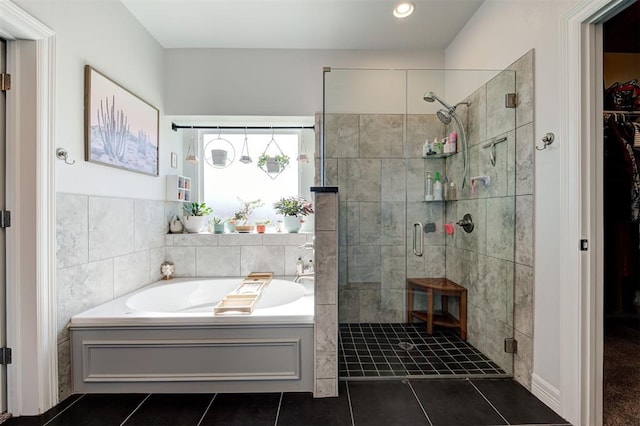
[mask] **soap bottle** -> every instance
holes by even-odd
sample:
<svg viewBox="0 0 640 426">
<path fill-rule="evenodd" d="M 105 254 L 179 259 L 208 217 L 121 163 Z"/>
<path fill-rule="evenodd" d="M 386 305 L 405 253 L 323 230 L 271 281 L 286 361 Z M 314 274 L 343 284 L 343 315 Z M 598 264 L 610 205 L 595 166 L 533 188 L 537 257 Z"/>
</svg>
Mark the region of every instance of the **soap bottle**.
<svg viewBox="0 0 640 426">
<path fill-rule="evenodd" d="M 425 157 L 432 154 L 431 153 L 432 149 L 428 139 L 426 139 L 424 144 L 423 146 L 423 150 L 422 154 L 424 158 Z"/>
<path fill-rule="evenodd" d="M 313 262 L 312 258 L 311 260 L 310 258 L 309 263 L 307 268 L 307 272 L 309 273 L 313 273 L 315 272 Z"/>
<path fill-rule="evenodd" d="M 425 176 L 425 201 L 431 201 L 434 199 L 433 188 L 433 179 L 430 171 L 426 171 Z"/>
<path fill-rule="evenodd" d="M 450 185 L 448 195 L 450 200 L 456 200 L 457 198 L 457 188 L 455 182 L 451 182 Z"/>
<path fill-rule="evenodd" d="M 304 263 L 300 256 L 296 262 L 296 274 L 298 275 L 302 275 L 304 272 Z"/>
<path fill-rule="evenodd" d="M 432 142 L 431 147 L 432 151 L 431 154 L 438 154 L 439 152 L 439 146 L 440 142 L 439 142 L 437 137 L 435 137 Z"/>
<path fill-rule="evenodd" d="M 447 153 L 446 149 L 448 149 L 448 138 L 444 137 L 441 141 L 439 152 L 440 154 L 444 154 Z"/>
<path fill-rule="evenodd" d="M 433 184 L 433 200 L 442 200 L 442 192 L 443 192 L 442 188 L 442 184 L 440 181 L 440 173 L 436 171 L 435 176 L 435 181 Z"/>
<path fill-rule="evenodd" d="M 449 148 L 449 152 L 452 153 L 456 153 L 457 151 L 457 133 L 455 132 L 451 132 L 449 136 L 449 144 L 450 144 Z"/>
</svg>

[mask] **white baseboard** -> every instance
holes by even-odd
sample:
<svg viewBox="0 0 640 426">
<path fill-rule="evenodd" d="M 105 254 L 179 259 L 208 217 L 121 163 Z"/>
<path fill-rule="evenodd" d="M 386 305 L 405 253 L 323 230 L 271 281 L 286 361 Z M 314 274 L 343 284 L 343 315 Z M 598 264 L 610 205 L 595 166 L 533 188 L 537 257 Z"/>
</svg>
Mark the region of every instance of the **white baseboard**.
<svg viewBox="0 0 640 426">
<path fill-rule="evenodd" d="M 532 374 L 531 393 L 557 413 L 560 413 L 560 391 L 556 388 L 534 373 Z"/>
</svg>

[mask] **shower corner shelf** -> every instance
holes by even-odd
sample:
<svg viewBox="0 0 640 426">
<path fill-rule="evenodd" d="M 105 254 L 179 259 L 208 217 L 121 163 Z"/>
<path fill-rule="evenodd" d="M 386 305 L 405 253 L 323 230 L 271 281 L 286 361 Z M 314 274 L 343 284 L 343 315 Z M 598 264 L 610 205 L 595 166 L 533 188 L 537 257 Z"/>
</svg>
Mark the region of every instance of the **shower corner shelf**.
<svg viewBox="0 0 640 426">
<path fill-rule="evenodd" d="M 449 153 L 435 154 L 424 156 L 421 157 L 424 159 L 440 159 L 447 158 L 453 155 L 457 154 L 457 152 L 455 153 Z"/>
</svg>

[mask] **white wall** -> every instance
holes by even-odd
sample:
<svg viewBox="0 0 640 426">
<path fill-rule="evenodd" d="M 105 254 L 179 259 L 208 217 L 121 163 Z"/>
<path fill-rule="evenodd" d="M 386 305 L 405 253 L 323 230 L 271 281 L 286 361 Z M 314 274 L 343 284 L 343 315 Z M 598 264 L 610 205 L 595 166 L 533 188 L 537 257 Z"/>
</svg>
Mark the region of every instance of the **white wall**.
<svg viewBox="0 0 640 426">
<path fill-rule="evenodd" d="M 446 50 L 446 68 L 505 68 L 530 49 L 535 49 L 535 142 L 539 141 L 546 132 L 553 132 L 558 136 L 560 128 L 559 93 L 560 67 L 559 46 L 561 17 L 578 0 L 486 0 L 476 13 Z M 560 200 L 559 182 L 561 177 L 560 146 L 564 141 L 556 139 L 556 143 L 544 151 L 536 151 L 535 168 L 535 311 L 534 334 L 534 374 L 558 390 L 561 380 L 559 342 L 559 287 L 564 284 L 559 281 L 561 268 L 561 256 L 558 236 L 562 234 L 563 224 L 558 221 Z"/>
<path fill-rule="evenodd" d="M 264 49 L 167 49 L 165 56 L 166 70 L 165 107 L 167 114 L 186 115 L 239 115 L 284 116 L 311 116 L 322 110 L 322 67 L 345 68 L 388 69 L 397 68 L 439 69 L 444 67 L 444 52 L 440 50 L 379 51 Z"/>
<path fill-rule="evenodd" d="M 66 165 L 61 161 L 56 161 L 56 192 L 154 199 L 164 199 L 165 180 L 162 175 L 177 172 L 170 168 L 170 151 L 178 152 L 179 143 L 170 128 L 170 123 L 163 118 L 164 50 L 142 27 L 119 1 L 108 0 L 78 1 L 16 0 L 15 3 L 53 30 L 56 34 L 56 145 L 67 149 L 69 158 L 77 162 L 72 166 Z M 154 177 L 117 169 L 83 161 L 84 157 L 84 64 L 89 64 L 160 110 L 160 177 Z"/>
</svg>

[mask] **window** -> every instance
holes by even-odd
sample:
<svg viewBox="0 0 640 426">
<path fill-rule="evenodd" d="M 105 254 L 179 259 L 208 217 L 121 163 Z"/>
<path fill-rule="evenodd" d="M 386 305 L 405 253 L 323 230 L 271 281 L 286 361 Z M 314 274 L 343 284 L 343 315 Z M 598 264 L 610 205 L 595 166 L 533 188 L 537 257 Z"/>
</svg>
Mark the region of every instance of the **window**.
<svg viewBox="0 0 640 426">
<path fill-rule="evenodd" d="M 241 162 L 240 157 L 247 154 L 243 150 L 245 133 L 230 133 L 213 131 L 201 134 L 202 154 L 201 158 L 203 199 L 213 210 L 213 215 L 224 220 L 232 218 L 241 205 L 239 199 L 246 201 L 261 199 L 265 205 L 256 209 L 250 217 L 248 222 L 252 223 L 256 220 L 270 220 L 273 224 L 282 219 L 273 209 L 273 202 L 284 196 L 300 195 L 300 164 L 297 160 L 299 151 L 301 132 L 279 133 L 250 133 L 246 136 L 248 152 L 252 162 Z M 278 175 L 266 173 L 258 164 L 259 158 L 265 151 L 268 156 L 284 155 L 288 157 L 288 164 Z M 215 161 L 211 151 L 215 149 L 227 151 L 227 159 L 223 166 L 222 158 L 218 156 Z"/>
</svg>

